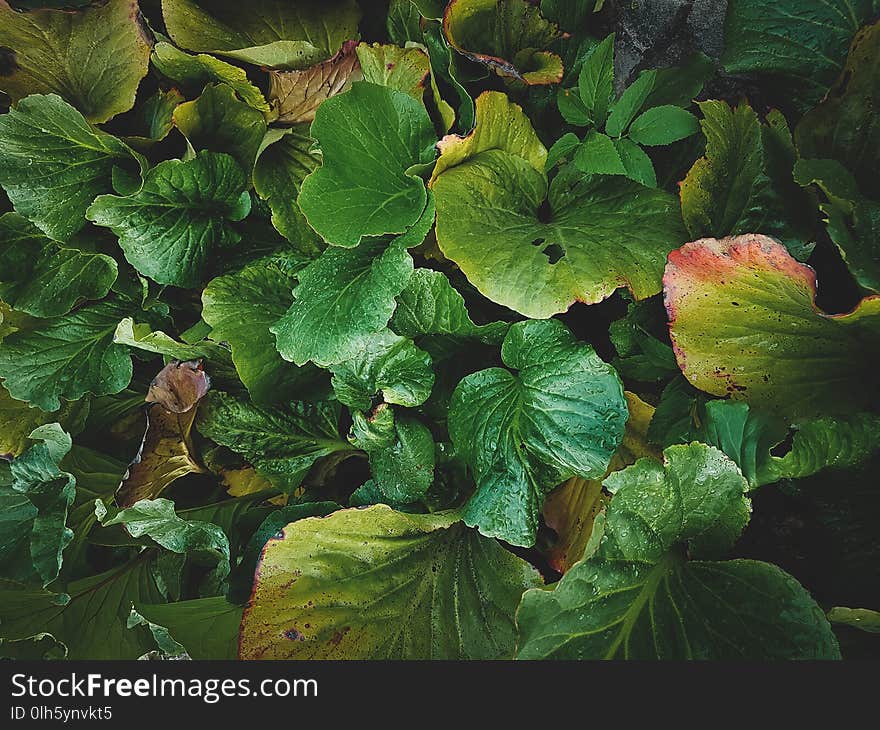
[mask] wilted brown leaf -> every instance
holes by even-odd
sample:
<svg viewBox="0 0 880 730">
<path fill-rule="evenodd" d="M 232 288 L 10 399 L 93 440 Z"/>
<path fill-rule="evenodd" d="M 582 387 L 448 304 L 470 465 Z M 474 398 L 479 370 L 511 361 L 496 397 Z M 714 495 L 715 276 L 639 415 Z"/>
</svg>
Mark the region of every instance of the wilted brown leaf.
<svg viewBox="0 0 880 730">
<path fill-rule="evenodd" d="M 319 105 L 328 98 L 348 90 L 353 82 L 361 80 L 363 76 L 355 49 L 357 45 L 355 41 L 346 41 L 339 52 L 332 58 L 303 70 L 291 71 L 270 71 L 269 99 L 273 109 L 278 114 L 276 121 L 286 124 L 312 122 Z"/>
<path fill-rule="evenodd" d="M 184 413 L 190 411 L 203 396 L 209 391 L 211 383 L 210 379 L 203 369 L 201 361 L 172 361 L 161 370 L 151 383 L 145 400 L 149 403 L 157 403 L 173 413 Z"/>
</svg>

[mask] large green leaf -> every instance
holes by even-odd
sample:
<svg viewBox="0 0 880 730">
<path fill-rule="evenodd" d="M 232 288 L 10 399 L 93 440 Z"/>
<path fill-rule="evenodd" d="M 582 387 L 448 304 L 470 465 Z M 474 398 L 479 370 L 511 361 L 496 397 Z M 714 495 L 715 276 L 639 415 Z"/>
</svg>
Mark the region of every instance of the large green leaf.
<svg viewBox="0 0 880 730">
<path fill-rule="evenodd" d="M 236 370 L 254 401 L 264 403 L 290 400 L 304 383 L 308 383 L 314 374 L 313 370 L 300 368 L 283 360 L 275 348 L 275 339 L 269 328 L 286 312 L 293 300 L 293 279 L 274 258 L 267 258 L 252 263 L 238 272 L 213 279 L 202 292 L 203 318 L 212 328 L 210 337 L 216 341 L 226 341 L 232 348 L 232 355 Z"/>
<path fill-rule="evenodd" d="M 478 123 L 472 138 L 478 140 L 463 151 L 463 144 L 443 144 L 432 184 L 437 204 L 437 240 L 443 253 L 458 264 L 470 281 L 488 298 L 530 317 L 541 318 L 566 310 L 576 301 L 595 304 L 621 286 L 628 286 L 638 299 L 658 293 L 666 254 L 685 238 L 677 199 L 664 191 L 646 188 L 628 180 L 559 173 L 549 185 L 543 166 L 547 155 L 518 106 L 507 103 L 505 113 L 480 114 L 503 103 L 504 97 L 492 91 L 478 98 Z M 501 125 L 500 131 L 481 131 L 482 124 Z M 504 130 L 526 130 L 511 137 Z"/>
<path fill-rule="evenodd" d="M 77 248 L 78 240 L 62 245 L 44 236 L 40 230 L 14 212 L 0 216 L 0 259 L 2 266 L 0 277 L 0 298 L 19 311 L 39 317 L 49 317 L 65 314 L 77 303 L 85 299 L 96 300 L 106 296 L 117 277 L 117 264 L 110 256 L 90 251 L 87 240 L 82 241 L 83 248 Z"/>
<path fill-rule="evenodd" d="M 199 409 L 196 428 L 205 436 L 241 455 L 268 479 L 289 491 L 295 490 L 317 459 L 340 452 L 350 452 L 354 450 L 339 434 L 339 410 L 328 403 L 307 404 L 294 402 L 287 408 L 261 408 L 221 392 L 212 392 Z"/>
<path fill-rule="evenodd" d="M 163 17 L 172 39 L 181 47 L 194 51 L 215 53 L 255 64 L 279 68 L 303 68 L 334 54 L 345 40 L 356 39 L 361 12 L 356 0 L 304 0 L 294 3 L 283 0 L 255 0 L 245 4 L 231 0 L 214 0 L 210 3 L 198 0 L 162 0 Z"/>
<path fill-rule="evenodd" d="M 478 488 L 461 511 L 466 524 L 478 528 L 484 535 L 498 537 L 514 545 L 533 546 L 541 508 L 545 494 L 569 477 L 601 478 L 622 438 L 628 413 L 621 383 L 615 371 L 595 354 L 591 346 L 578 343 L 560 321 L 552 320 L 544 322 L 530 321 L 513 324 L 502 345 L 502 359 L 516 374 L 501 368 L 486 369 L 465 377 L 456 388 L 449 407 L 448 429 L 456 450 L 473 471 Z"/>
<path fill-rule="evenodd" d="M 297 200 L 303 180 L 320 164 L 320 156 L 311 150 L 314 141 L 309 135 L 305 125 L 299 125 L 285 130 L 271 129 L 264 139 L 258 154 L 253 173 L 253 182 L 256 193 L 267 202 L 271 210 L 273 226 L 300 250 L 310 253 L 317 253 L 321 244 L 320 238 L 306 222 Z"/>
<path fill-rule="evenodd" d="M 129 196 L 102 195 L 98 197 L 87 211 L 88 218 L 99 225 L 110 227 L 119 237 L 120 246 L 129 262 L 143 274 L 160 283 L 192 288 L 201 282 L 206 265 L 217 247 L 229 247 L 240 240 L 240 235 L 231 228 L 230 221 L 240 221 L 250 212 L 250 197 L 245 189 L 246 179 L 241 167 L 227 154 L 202 152 L 190 161 L 167 160 L 146 172 L 142 187 Z"/>
<path fill-rule="evenodd" d="M 244 614 L 240 639 L 240 659 L 486 659 L 511 658 L 513 651 L 513 612 L 523 590 L 541 583 L 537 573 L 524 561 L 456 521 L 454 514 L 406 515 L 381 505 L 362 510 L 344 510 L 325 518 L 309 518 L 285 527 L 282 538 L 269 541 L 261 559 L 254 594 Z"/>
<path fill-rule="evenodd" d="M 447 6 L 444 16 L 444 32 L 450 44 L 460 53 L 472 60 L 484 64 L 500 75 L 530 85 L 554 84 L 562 81 L 563 67 L 561 57 L 547 49 L 561 35 L 556 26 L 545 19 L 538 8 L 524 0 L 454 0 Z"/>
<path fill-rule="evenodd" d="M 289 309 L 270 330 L 276 335 L 278 350 L 285 359 L 301 365 L 311 361 L 324 368 L 355 357 L 362 347 L 362 340 L 384 329 L 393 313 L 396 305 L 395 297 L 401 293 L 412 275 L 413 263 L 407 249 L 421 244 L 434 220 L 433 202 L 429 200 L 419 219 L 407 233 L 394 239 L 367 239 L 354 248 L 328 247 L 315 261 L 300 272 L 293 302 Z"/>
<path fill-rule="evenodd" d="M 0 583 L 0 637 L 8 639 L 22 639 L 48 633 L 67 646 L 67 659 L 109 660 L 135 659 L 154 648 L 155 643 L 145 627 L 128 628 L 128 621 L 133 603 L 160 603 L 163 599 L 153 574 L 153 551 L 147 551 L 128 563 L 71 583 L 62 595 L 34 589 L 23 589 L 15 584 Z"/>
<path fill-rule="evenodd" d="M 79 112 L 55 94 L 39 95 L 34 94 L 22 100 L 6 114 L 0 115 L 0 182 L 18 212 L 54 239 L 65 241 L 85 225 L 85 212 L 96 196 L 112 190 L 111 175 L 114 166 L 133 161 L 131 150 L 119 140 L 89 125 Z"/>
<path fill-rule="evenodd" d="M 100 123 L 133 107 L 139 82 L 147 74 L 150 51 L 150 37 L 140 18 L 136 0 L 113 0 L 78 11 L 42 9 L 24 13 L 15 12 L 5 0 L 0 0 L 0 46 L 14 58 L 10 71 L 0 74 L 0 90 L 4 91 L 16 102 L 31 94 L 58 94 L 75 107 L 91 122 Z"/>
<path fill-rule="evenodd" d="M 119 321 L 130 313 L 129 307 L 118 299 L 107 299 L 97 303 L 87 305 L 63 316 L 35 321 L 31 329 L 21 330 L 4 338 L 0 347 L 0 378 L 4 378 L 4 386 L 14 398 L 26 401 L 46 411 L 55 411 L 61 407 L 61 399 L 76 400 L 87 394 L 102 395 L 118 393 L 128 385 L 132 376 L 131 358 L 126 347 L 115 343 L 113 337 Z"/>
<path fill-rule="evenodd" d="M 743 492 L 747 485 L 734 463 L 720 452 L 702 444 L 668 447 L 663 464 L 646 458 L 604 480 L 613 496 L 604 521 L 604 535 L 597 549 L 568 571 L 552 591 L 528 590 L 516 615 L 519 632 L 518 658 L 585 659 L 747 659 L 840 658 L 837 642 L 821 609 L 796 580 L 773 565 L 749 560 L 713 561 L 732 546 L 749 519 L 750 505 Z"/>
<path fill-rule="evenodd" d="M 867 298 L 849 314 L 827 315 L 815 305 L 816 281 L 814 270 L 794 260 L 778 242 L 758 234 L 731 238 L 697 240 L 670 254 L 664 282 L 671 334 L 678 362 L 688 380 L 703 391 L 742 400 L 788 417 L 846 414 L 877 404 L 880 386 L 876 367 L 880 327 L 880 297 Z"/>
<path fill-rule="evenodd" d="M 729 0 L 725 28 L 725 47 L 720 61 L 728 73 L 768 76 L 784 94 L 807 106 L 819 101 L 842 69 L 850 41 L 861 26 L 880 10 L 877 0 L 823 0 L 819 2 L 805 2 L 801 0 Z"/>
<path fill-rule="evenodd" d="M 72 531 L 66 527 L 67 513 L 73 502 L 75 491 L 75 480 L 73 475 L 59 468 L 59 463 L 71 448 L 71 437 L 57 423 L 41 426 L 29 434 L 37 443 L 8 464 L 0 463 L 0 565 L 0 577 L 25 584 L 48 585 L 57 577 L 62 563 L 62 553 L 73 537 Z"/>
<path fill-rule="evenodd" d="M 403 233 L 419 219 L 425 209 L 427 198 L 424 181 L 410 172 L 410 168 L 429 162 L 434 158 L 433 146 L 436 141 L 431 121 L 422 103 L 403 91 L 358 81 L 348 92 L 329 99 L 319 107 L 310 133 L 317 141 L 323 156 L 323 165 L 303 180 L 298 202 L 310 225 L 328 242 L 338 246 L 354 247 L 366 236 Z"/>
<path fill-rule="evenodd" d="M 762 125 L 754 111 L 746 103 L 732 109 L 724 101 L 708 101 L 698 103 L 704 117 L 701 124 L 706 140 L 706 155 L 696 161 L 680 187 L 682 215 L 692 237 L 737 235 L 747 233 L 761 233 L 781 239 L 794 254 L 802 250 L 804 243 L 813 233 L 804 221 L 804 211 L 809 208 L 809 202 L 791 178 L 795 155 L 790 133 L 783 116 L 774 110 L 768 116 L 768 124 Z"/>
<path fill-rule="evenodd" d="M 803 157 L 830 158 L 837 160 L 853 173 L 863 193 L 876 200 L 880 200 L 880 183 L 877 179 L 876 171 L 880 162 L 880 124 L 876 110 L 880 102 L 880 23 L 864 29 L 856 38 L 842 74 L 821 104 L 804 116 L 796 128 L 796 139 L 799 152 Z"/>
</svg>

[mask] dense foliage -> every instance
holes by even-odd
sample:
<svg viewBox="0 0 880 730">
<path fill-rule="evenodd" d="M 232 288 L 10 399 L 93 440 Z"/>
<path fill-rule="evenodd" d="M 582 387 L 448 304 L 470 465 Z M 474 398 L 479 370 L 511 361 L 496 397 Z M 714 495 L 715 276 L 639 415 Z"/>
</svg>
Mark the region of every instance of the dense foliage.
<svg viewBox="0 0 880 730">
<path fill-rule="evenodd" d="M 878 656 L 880 467 L 880 2 L 876 0 L 731 0 L 715 3 L 590 0 L 131 0 L 0 2 L 0 656 L 134 659 L 146 654 L 214 658 L 832 658 Z"/>
</svg>

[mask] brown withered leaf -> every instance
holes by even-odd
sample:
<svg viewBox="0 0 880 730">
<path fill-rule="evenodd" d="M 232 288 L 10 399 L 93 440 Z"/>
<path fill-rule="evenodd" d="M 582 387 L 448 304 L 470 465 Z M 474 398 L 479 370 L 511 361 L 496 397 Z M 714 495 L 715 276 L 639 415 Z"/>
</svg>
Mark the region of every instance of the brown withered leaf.
<svg viewBox="0 0 880 730">
<path fill-rule="evenodd" d="M 357 42 L 353 41 L 346 41 L 339 52 L 330 59 L 303 70 L 291 71 L 270 71 L 269 100 L 277 116 L 276 122 L 286 124 L 313 122 L 318 106 L 325 100 L 349 89 L 352 83 L 363 78 L 356 51 Z"/>
<path fill-rule="evenodd" d="M 145 399 L 147 403 L 155 403 L 161 405 L 168 411 L 179 414 L 189 412 L 208 391 L 211 384 L 210 378 L 204 370 L 200 360 L 194 361 L 172 361 L 161 370 L 151 383 Z"/>
<path fill-rule="evenodd" d="M 129 507 L 139 500 L 157 498 L 173 481 L 191 473 L 198 473 L 206 471 L 192 457 L 191 431 L 197 408 L 190 408 L 187 412 L 177 413 L 167 410 L 161 404 L 155 403 L 148 407 L 146 431 L 137 456 L 128 469 L 116 493 L 116 503 L 121 508 Z"/>
<path fill-rule="evenodd" d="M 557 533 L 558 539 L 548 553 L 548 561 L 555 570 L 564 573 L 576 562 L 582 558 L 592 535 L 595 519 L 604 509 L 610 499 L 602 490 L 602 481 L 611 473 L 632 464 L 639 458 L 648 457 L 662 460 L 662 453 L 648 442 L 647 430 L 655 409 L 631 392 L 624 392 L 630 413 L 623 440 L 613 456 L 606 474 L 599 480 L 587 480 L 576 477 L 567 481 L 548 495 L 543 508 L 543 513 L 546 523 Z"/>
</svg>

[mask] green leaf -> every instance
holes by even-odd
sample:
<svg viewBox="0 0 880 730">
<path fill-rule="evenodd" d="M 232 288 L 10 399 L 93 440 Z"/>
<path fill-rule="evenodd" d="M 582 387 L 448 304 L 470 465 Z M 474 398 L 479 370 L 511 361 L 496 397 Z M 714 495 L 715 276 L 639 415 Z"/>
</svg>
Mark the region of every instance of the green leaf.
<svg viewBox="0 0 880 730">
<path fill-rule="evenodd" d="M 601 478 L 621 440 L 628 413 L 619 378 L 611 367 L 601 361 L 590 346 L 578 343 L 562 323 L 554 320 L 543 322 L 530 321 L 513 324 L 502 345 L 502 359 L 516 374 L 501 368 L 490 368 L 465 377 L 456 388 L 449 407 L 448 428 L 456 451 L 471 467 L 478 488 L 461 512 L 466 523 L 486 534 L 520 546 L 533 546 L 541 507 L 545 494 L 569 477 Z"/>
<path fill-rule="evenodd" d="M 114 0 L 75 12 L 68 10 L 40 9 L 25 13 L 17 12 L 4 0 L 0 0 L 0 45 L 13 59 L 10 70 L 0 75 L 0 90 L 5 91 L 15 103 L 31 94 L 58 94 L 75 107 L 92 123 L 102 123 L 133 106 L 140 81 L 147 74 L 150 51 L 150 37 L 140 18 L 136 0 Z"/>
<path fill-rule="evenodd" d="M 62 553 L 72 539 L 73 533 L 66 526 L 67 515 L 75 496 L 75 477 L 59 468 L 59 463 L 71 448 L 71 438 L 56 422 L 36 428 L 29 437 L 38 442 L 7 465 L 0 462 L 0 575 L 3 579 L 42 586 L 48 585 L 57 577 L 62 564 Z"/>
<path fill-rule="evenodd" d="M 645 458 L 606 479 L 605 485 L 614 493 L 604 521 L 604 536 L 598 548 L 567 572 L 552 591 L 527 591 L 516 615 L 519 634 L 518 659 L 618 659 L 749 659 L 840 658 L 837 642 L 821 610 L 800 584 L 774 565 L 750 560 L 711 561 L 728 550 L 749 520 L 749 502 L 743 495 L 746 484 L 735 464 L 717 450 L 702 444 L 669 447 L 664 453 L 664 465 Z"/>
<path fill-rule="evenodd" d="M 393 505 L 404 505 L 419 501 L 424 497 L 434 480 L 435 446 L 432 434 L 424 424 L 410 417 L 398 415 L 387 405 L 381 404 L 369 418 L 358 412 L 353 414 L 352 435 L 350 439 L 353 445 L 367 453 L 373 477 L 373 486 L 379 492 L 383 501 Z"/>
<path fill-rule="evenodd" d="M 697 52 L 687 59 L 681 67 L 671 67 L 658 69 L 653 89 L 646 102 L 647 107 L 670 105 L 684 108 L 689 107 L 691 103 L 700 93 L 705 85 L 715 74 L 715 62 L 703 53 Z"/>
<path fill-rule="evenodd" d="M 660 317 L 661 307 L 654 308 L 655 300 L 646 300 L 641 302 L 631 302 L 628 306 L 626 316 L 611 323 L 609 330 L 609 336 L 619 356 L 612 363 L 623 378 L 646 382 L 665 380 L 680 373 L 671 346 L 657 336 L 666 329 L 665 316 Z"/>
<path fill-rule="evenodd" d="M 875 0 L 826 0 L 806 3 L 801 0 L 729 0 L 725 28 L 725 47 L 720 61 L 728 73 L 756 75 L 769 78 L 784 94 L 806 108 L 821 99 L 842 68 L 851 39 L 862 24 L 869 21 L 880 9 Z"/>
<path fill-rule="evenodd" d="M 529 85 L 558 84 L 562 80 L 563 68 L 561 57 L 547 49 L 560 35 L 558 28 L 543 17 L 538 8 L 524 0 L 452 0 L 446 8 L 443 20 L 444 33 L 451 46 L 471 60 L 483 64 L 501 76 Z"/>
<path fill-rule="evenodd" d="M 228 351 L 209 341 L 204 341 L 193 344 L 178 342 L 162 331 L 152 331 L 149 324 L 136 324 L 133 318 L 126 316 L 118 325 L 114 334 L 114 342 L 149 353 L 164 355 L 166 359 L 185 361 L 205 358 L 216 362 L 226 364 L 229 359 Z"/>
<path fill-rule="evenodd" d="M 332 385 L 337 398 L 343 404 L 353 409 L 366 411 L 370 409 L 373 397 L 380 394 L 385 403 L 414 407 L 422 404 L 429 397 L 434 380 L 431 357 L 415 346 L 412 340 L 399 336 L 388 330 L 383 330 L 361 340 L 361 349 L 351 358 L 330 367 L 333 374 Z"/>
<path fill-rule="evenodd" d="M 344 43 L 339 51 L 331 58 L 301 70 L 289 71 L 270 71 L 269 80 L 269 98 L 279 123 L 298 125 L 314 121 L 317 107 L 331 97 L 349 90 L 353 82 L 363 80 L 363 75 L 356 50 L 357 42 L 348 40 Z M 307 137 L 307 130 L 302 134 Z"/>
<path fill-rule="evenodd" d="M 31 329 L 19 331 L 4 338 L 0 350 L 0 377 L 5 379 L 4 386 L 14 398 L 26 401 L 46 411 L 55 411 L 61 407 L 61 398 L 72 401 L 77 400 L 87 394 L 102 395 L 118 393 L 128 385 L 132 376 L 132 364 L 127 347 L 114 343 L 113 336 L 119 321 L 130 313 L 129 307 L 115 299 L 108 299 L 84 306 L 66 315 L 36 321 Z"/>
<path fill-rule="evenodd" d="M 643 107 L 653 88 L 656 76 L 656 71 L 643 71 L 612 106 L 605 129 L 607 134 L 613 137 L 619 137 L 625 132 L 634 118 Z"/>
<path fill-rule="evenodd" d="M 162 604 L 151 604 L 136 602 L 135 607 L 138 613 L 152 623 L 166 628 L 171 636 L 183 646 L 190 657 L 195 660 L 229 660 L 237 658 L 238 644 L 238 633 L 243 611 L 241 607 L 230 603 L 221 596 Z"/>
<path fill-rule="evenodd" d="M 267 542 L 274 537 L 288 524 L 307 517 L 324 517 L 339 509 L 339 505 L 333 502 L 310 502 L 299 504 L 290 504 L 270 512 L 254 531 L 247 543 L 238 565 L 233 571 L 230 581 L 230 589 L 227 595 L 230 601 L 237 604 L 245 604 L 250 597 L 260 557 Z M 233 634 L 236 639 L 235 649 L 237 654 L 238 623 Z"/>
<path fill-rule="evenodd" d="M 778 242 L 757 234 L 719 240 L 702 238 L 671 253 L 664 280 L 671 335 L 679 365 L 690 382 L 705 392 L 739 399 L 791 418 L 852 413 L 877 403 L 880 384 L 874 364 L 879 355 L 877 334 L 880 327 L 880 298 L 867 298 L 849 314 L 828 315 L 815 306 L 816 276 L 812 269 L 794 260 Z"/>
<path fill-rule="evenodd" d="M 244 70 L 206 54 L 190 55 L 166 42 L 157 42 L 153 49 L 151 61 L 161 74 L 180 84 L 201 90 L 206 84 L 213 82 L 225 83 L 232 87 L 243 101 L 259 111 L 270 112 L 270 107 L 262 93 L 249 79 Z"/>
<path fill-rule="evenodd" d="M 427 198 L 424 182 L 407 170 L 433 159 L 433 144 L 436 140 L 430 118 L 421 102 L 396 89 L 358 82 L 347 92 L 329 99 L 319 107 L 310 133 L 317 140 L 323 155 L 323 164 L 303 180 L 298 202 L 310 225 L 328 242 L 338 246 L 354 247 L 366 236 L 403 233 L 419 219 L 426 206 Z"/>
<path fill-rule="evenodd" d="M 209 394 L 200 406 L 196 426 L 201 434 L 243 456 L 260 474 L 287 491 L 293 491 L 302 481 L 308 471 L 318 459 L 339 452 L 353 451 L 352 447 L 339 435 L 339 412 L 331 403 L 292 403 L 286 408 L 262 408 L 217 391 Z"/>
<path fill-rule="evenodd" d="M 218 153 L 228 153 L 237 161 L 243 170 L 248 171 L 253 169 L 256 156 L 266 133 L 266 122 L 263 114 L 237 98 L 234 89 L 226 84 L 209 84 L 196 101 L 183 103 L 176 107 L 173 113 L 174 124 L 185 136 L 194 150 L 207 150 Z"/>
<path fill-rule="evenodd" d="M 626 169 L 612 139 L 605 134 L 592 130 L 587 135 L 575 153 L 573 160 L 574 164 L 580 171 L 589 174 L 622 175 L 626 173 Z"/>
<path fill-rule="evenodd" d="M 638 144 L 650 146 L 659 145 L 667 145 L 695 134 L 699 131 L 699 123 L 695 116 L 689 112 L 676 106 L 665 105 L 651 108 L 644 112 L 634 120 L 628 132 L 629 138 Z"/>
<path fill-rule="evenodd" d="M 11 397 L 5 388 L 0 387 L 0 455 L 10 458 L 21 455 L 28 446 L 30 433 L 38 427 L 51 423 L 60 423 L 64 430 L 71 433 L 79 433 L 89 413 L 89 403 L 87 399 L 63 404 L 58 411 L 48 413 Z"/>
<path fill-rule="evenodd" d="M 121 510 L 109 519 L 102 521 L 102 526 L 123 525 L 130 536 L 136 538 L 146 536 L 164 549 L 174 553 L 186 555 L 198 564 L 212 567 L 202 581 L 202 595 L 211 595 L 217 592 L 230 572 L 230 551 L 228 539 L 220 527 L 209 522 L 191 521 L 183 519 L 176 514 L 173 500 L 161 499 L 141 499 L 131 507 Z"/>
<path fill-rule="evenodd" d="M 356 0 L 308 0 L 294 4 L 280 0 L 257 0 L 244 4 L 230 0 L 214 0 L 207 9 L 195 0 L 162 0 L 163 15 L 169 34 L 177 45 L 192 51 L 214 53 L 258 65 L 279 68 L 303 68 L 333 55 L 345 40 L 356 39 L 361 12 Z"/>
<path fill-rule="evenodd" d="M 453 514 L 407 515 L 381 505 L 365 509 L 342 510 L 329 517 L 300 520 L 285 528 L 282 539 L 270 540 L 263 554 L 253 598 L 244 612 L 240 642 L 240 658 L 283 659 L 491 659 L 512 657 L 514 647 L 513 612 L 523 590 L 541 583 L 537 573 L 524 561 L 457 522 Z"/>
<path fill-rule="evenodd" d="M 96 196 L 112 190 L 111 175 L 114 166 L 133 162 L 133 152 L 119 140 L 89 125 L 79 112 L 58 96 L 50 95 L 30 95 L 21 101 L 6 114 L 0 115 L 0 182 L 17 212 L 27 218 L 50 237 L 64 242 L 85 225 L 85 212 Z"/>
<path fill-rule="evenodd" d="M 560 137 L 551 147 L 548 151 L 545 168 L 548 172 L 559 163 L 572 159 L 572 153 L 577 149 L 580 144 L 580 139 L 573 133 L 569 132 Z"/>
<path fill-rule="evenodd" d="M 323 246 L 321 239 L 307 223 L 297 201 L 303 180 L 320 165 L 320 156 L 311 149 L 314 142 L 304 124 L 283 130 L 273 129 L 268 132 L 261 145 L 253 172 L 254 191 L 268 203 L 274 228 L 302 251 L 310 255 L 316 254 Z"/>
<path fill-rule="evenodd" d="M 680 187 L 682 214 L 689 232 L 694 238 L 759 233 L 773 236 L 783 241 L 793 254 L 804 249 L 803 242 L 810 240 L 813 235 L 809 225 L 804 223 L 804 211 L 810 204 L 791 179 L 795 157 L 790 135 L 784 119 L 777 111 L 768 114 L 768 125 L 761 125 L 754 111 L 744 103 L 733 109 L 721 100 L 698 103 L 704 117 L 700 124 L 706 137 L 706 155 L 696 161 Z"/>
<path fill-rule="evenodd" d="M 794 168 L 794 179 L 804 187 L 815 183 L 828 200 L 819 205 L 820 211 L 824 214 L 827 231 L 857 282 L 865 289 L 876 292 L 880 291 L 880 204 L 862 196 L 851 173 L 836 160 L 814 159 L 799 159 Z"/>
<path fill-rule="evenodd" d="M 421 48 L 403 48 L 393 45 L 372 44 L 360 43 L 355 50 L 366 82 L 400 90 L 421 101 L 430 71 L 430 64 L 428 56 Z"/>
<path fill-rule="evenodd" d="M 541 318 L 565 311 L 576 301 L 595 304 L 624 284 L 640 299 L 658 293 L 665 256 L 685 238 L 676 200 L 666 192 L 648 189 L 632 182 L 560 172 L 549 185 L 543 166 L 547 155 L 518 106 L 506 104 L 506 112 L 483 116 L 479 112 L 507 99 L 491 91 L 478 99 L 478 123 L 475 132 L 459 144 L 442 144 L 433 184 L 438 209 L 437 240 L 444 255 L 454 261 L 477 289 L 489 299 L 530 317 Z M 509 137 L 516 143 L 503 147 L 490 141 Z"/>
<path fill-rule="evenodd" d="M 437 338 L 474 339 L 489 345 L 500 345 L 508 329 L 508 324 L 504 322 L 494 322 L 478 326 L 471 320 L 463 297 L 451 284 L 444 274 L 428 269 L 416 269 L 406 287 L 397 297 L 397 306 L 390 322 L 391 330 L 404 337 L 426 339 Z"/>
<path fill-rule="evenodd" d="M 650 157 L 636 144 L 628 138 L 624 137 L 613 140 L 616 151 L 624 168 L 626 177 L 647 187 L 656 188 L 657 184 L 656 173 Z"/>
<path fill-rule="evenodd" d="M 556 99 L 559 111 L 565 121 L 569 124 L 576 126 L 585 127 L 591 125 L 591 119 L 587 109 L 578 94 L 576 89 L 560 89 L 557 94 Z"/>
<path fill-rule="evenodd" d="M 14 212 L 0 216 L 0 258 L 3 262 L 3 270 L 0 274 L 0 298 L 19 311 L 39 317 L 49 317 L 65 314 L 78 302 L 88 299 L 99 300 L 108 293 L 117 276 L 117 264 L 111 257 L 90 251 L 87 241 L 82 241 L 83 249 L 77 248 L 77 240 L 63 246 L 44 236 L 40 230 Z"/>
<path fill-rule="evenodd" d="M 292 399 L 300 388 L 314 378 L 314 370 L 300 368 L 283 360 L 275 348 L 275 339 L 269 329 L 287 310 L 293 300 L 293 279 L 274 259 L 269 258 L 255 261 L 238 272 L 213 279 L 202 292 L 203 318 L 212 328 L 210 337 L 216 342 L 225 341 L 232 347 L 232 358 L 237 372 L 254 401 L 260 403 L 283 402 Z"/>
<path fill-rule="evenodd" d="M 107 502 L 113 499 L 114 493 L 121 482 L 127 467 L 126 463 L 90 448 L 75 444 L 60 464 L 61 468 L 73 475 L 76 481 L 75 499 L 68 512 L 67 525 L 73 532 L 73 539 L 65 551 L 61 574 L 64 580 L 73 579 L 92 574 L 94 570 L 87 560 L 89 533 L 97 522 L 95 511 L 95 500 L 100 499 Z"/>
<path fill-rule="evenodd" d="M 384 329 L 395 309 L 395 297 L 401 293 L 412 275 L 413 263 L 407 249 L 422 242 L 434 219 L 433 203 L 429 202 L 420 219 L 409 232 L 389 242 L 383 239 L 368 239 L 354 248 L 328 247 L 319 258 L 300 272 L 293 303 L 287 312 L 270 330 L 276 335 L 278 350 L 285 359 L 301 365 L 311 361 L 323 368 L 350 359 L 357 354 L 363 339 Z"/>
<path fill-rule="evenodd" d="M 857 609 L 842 607 L 833 607 L 828 614 L 828 619 L 833 623 L 847 625 L 871 633 L 880 633 L 880 612 L 868 609 Z"/>
<path fill-rule="evenodd" d="M 88 218 L 99 225 L 109 227 L 120 239 L 120 246 L 127 259 L 138 271 L 159 283 L 192 288 L 202 280 L 207 263 L 217 247 L 229 247 L 240 240 L 240 235 L 231 228 L 230 221 L 241 221 L 250 211 L 250 198 L 245 189 L 246 181 L 243 171 L 230 156 L 211 152 L 201 152 L 190 161 L 168 160 L 160 163 L 146 173 L 142 187 L 131 196 L 100 195 L 87 211 Z"/>
<path fill-rule="evenodd" d="M 580 99 L 586 109 L 590 121 L 598 127 L 603 127 L 606 121 L 609 108 L 613 100 L 614 62 L 614 45 L 615 35 L 612 33 L 601 42 L 595 46 L 585 58 L 578 77 L 578 91 Z"/>
<path fill-rule="evenodd" d="M 146 626 L 129 629 L 127 625 L 132 603 L 160 603 L 163 599 L 153 575 L 152 551 L 147 551 L 125 565 L 75 581 L 68 585 L 65 594 L 55 594 L 42 590 L 24 589 L 14 584 L 0 583 L 0 636 L 6 639 L 23 639 L 47 633 L 67 645 L 67 659 L 107 660 L 136 658 L 156 647 Z"/>
<path fill-rule="evenodd" d="M 875 176 L 880 160 L 880 123 L 875 110 L 880 102 L 880 23 L 862 29 L 855 39 L 841 76 L 820 104 L 802 118 L 796 129 L 797 147 L 802 157 L 831 158 L 843 164 L 855 177 L 864 194 L 876 200 L 880 198 L 880 184 Z"/>
</svg>

